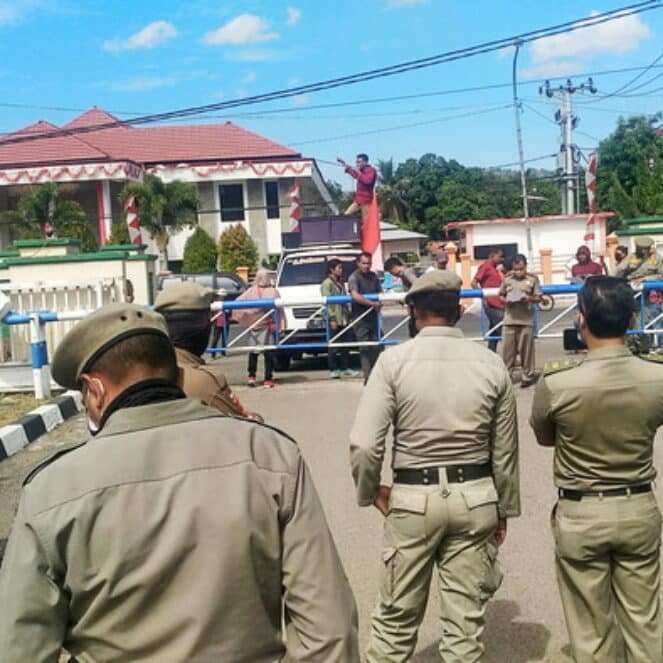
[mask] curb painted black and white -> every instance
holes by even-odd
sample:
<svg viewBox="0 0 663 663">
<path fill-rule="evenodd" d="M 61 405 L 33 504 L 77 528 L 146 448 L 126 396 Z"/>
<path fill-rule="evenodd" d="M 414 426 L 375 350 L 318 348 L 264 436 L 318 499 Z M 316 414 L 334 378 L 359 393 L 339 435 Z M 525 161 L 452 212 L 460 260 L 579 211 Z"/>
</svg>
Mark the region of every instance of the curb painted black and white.
<svg viewBox="0 0 663 663">
<path fill-rule="evenodd" d="M 0 461 L 16 453 L 45 433 L 49 432 L 65 421 L 82 411 L 83 407 L 80 391 L 68 391 L 54 399 L 49 403 L 41 406 L 31 411 L 13 423 L 0 428 Z"/>
</svg>

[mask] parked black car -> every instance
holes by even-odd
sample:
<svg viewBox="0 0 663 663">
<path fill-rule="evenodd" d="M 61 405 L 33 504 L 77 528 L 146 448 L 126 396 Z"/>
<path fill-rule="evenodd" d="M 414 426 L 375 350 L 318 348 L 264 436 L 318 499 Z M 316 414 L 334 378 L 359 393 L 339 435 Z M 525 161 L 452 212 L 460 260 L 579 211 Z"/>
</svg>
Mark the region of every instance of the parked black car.
<svg viewBox="0 0 663 663">
<path fill-rule="evenodd" d="M 185 274 L 172 274 L 158 277 L 157 288 L 159 291 L 168 288 L 171 284 L 180 283 L 186 281 L 192 281 L 216 291 L 221 290 L 225 290 L 225 300 L 234 300 L 247 289 L 247 285 L 245 281 L 234 273 L 230 272 L 205 272 L 207 273 Z"/>
</svg>

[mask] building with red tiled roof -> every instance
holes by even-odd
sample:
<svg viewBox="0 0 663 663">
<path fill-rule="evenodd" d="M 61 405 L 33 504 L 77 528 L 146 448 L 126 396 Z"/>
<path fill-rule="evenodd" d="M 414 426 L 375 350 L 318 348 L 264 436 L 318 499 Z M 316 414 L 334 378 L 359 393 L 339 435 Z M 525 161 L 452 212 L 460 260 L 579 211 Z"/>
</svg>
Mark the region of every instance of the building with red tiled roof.
<svg viewBox="0 0 663 663">
<path fill-rule="evenodd" d="M 258 245 L 262 256 L 281 252 L 281 231 L 288 231 L 290 201 L 287 191 L 295 184 L 299 185 L 301 206 L 311 215 L 327 213 L 334 206 L 315 161 L 289 148 L 232 123 L 210 125 L 136 127 L 123 122 L 104 110 L 94 107 L 61 127 L 42 121 L 0 138 L 0 210 L 13 209 L 24 187 L 45 182 L 67 183 L 62 193 L 78 200 L 87 212 L 99 242 L 106 243 L 114 223 L 125 223 L 124 213 L 118 201 L 119 193 L 128 181 L 140 181 L 145 173 L 154 173 L 166 181 L 181 180 L 197 185 L 200 198 L 199 224 L 216 240 L 227 224 L 239 223 L 245 226 Z M 168 254 L 177 261 L 181 255 L 188 232 L 172 239 Z"/>
</svg>

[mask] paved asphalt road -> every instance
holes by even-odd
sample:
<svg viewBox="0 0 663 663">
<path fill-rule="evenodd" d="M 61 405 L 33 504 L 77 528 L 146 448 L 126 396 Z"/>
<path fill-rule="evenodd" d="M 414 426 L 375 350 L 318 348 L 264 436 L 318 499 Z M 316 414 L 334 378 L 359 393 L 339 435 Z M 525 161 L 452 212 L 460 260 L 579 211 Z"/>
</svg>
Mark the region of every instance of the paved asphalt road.
<svg viewBox="0 0 663 663">
<path fill-rule="evenodd" d="M 359 610 L 362 644 L 366 641 L 371 610 L 376 597 L 381 543 L 381 516 L 372 508 L 361 509 L 356 506 L 348 459 L 348 435 L 362 387 L 360 379 L 329 381 L 321 359 L 296 363 L 294 370 L 278 375 L 280 386 L 271 390 L 262 388 L 250 389 L 243 386 L 245 359 L 240 356 L 221 360 L 242 401 L 251 409 L 261 412 L 269 423 L 284 429 L 296 438 L 309 465 L 326 510 L 327 516 L 357 600 Z M 507 540 L 501 551 L 501 560 L 505 570 L 505 580 L 490 606 L 485 638 L 487 663 L 568 662 L 568 643 L 554 577 L 551 533 L 547 522 L 555 498 L 551 477 L 551 451 L 537 447 L 527 422 L 533 389 L 517 389 L 520 424 L 521 468 L 523 516 L 510 522 Z M 11 458 L 0 463 L 0 539 L 7 536 L 16 506 L 21 481 L 31 467 L 58 448 L 86 438 L 85 419 L 80 415 Z M 437 595 L 434 581 L 428 610 L 420 632 L 419 643 L 413 661 L 420 663 L 438 661 L 436 645 L 439 635 L 436 613 Z M 541 341 L 538 347 L 539 363 L 561 355 L 559 341 Z M 661 466 L 663 454 L 659 444 L 656 465 Z"/>
</svg>

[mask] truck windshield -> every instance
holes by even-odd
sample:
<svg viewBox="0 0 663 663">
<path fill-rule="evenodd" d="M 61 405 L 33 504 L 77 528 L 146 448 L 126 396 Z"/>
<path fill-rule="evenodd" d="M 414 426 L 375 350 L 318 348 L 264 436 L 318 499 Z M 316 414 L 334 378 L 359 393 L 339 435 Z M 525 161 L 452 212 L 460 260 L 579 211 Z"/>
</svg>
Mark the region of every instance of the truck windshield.
<svg viewBox="0 0 663 663">
<path fill-rule="evenodd" d="M 331 254 L 327 256 L 294 256 L 285 260 L 277 286 L 282 287 L 321 284 L 327 274 L 327 261 L 333 258 L 337 258 L 343 262 L 343 280 L 347 281 L 348 277 L 356 268 L 357 255 L 335 255 Z"/>
</svg>

